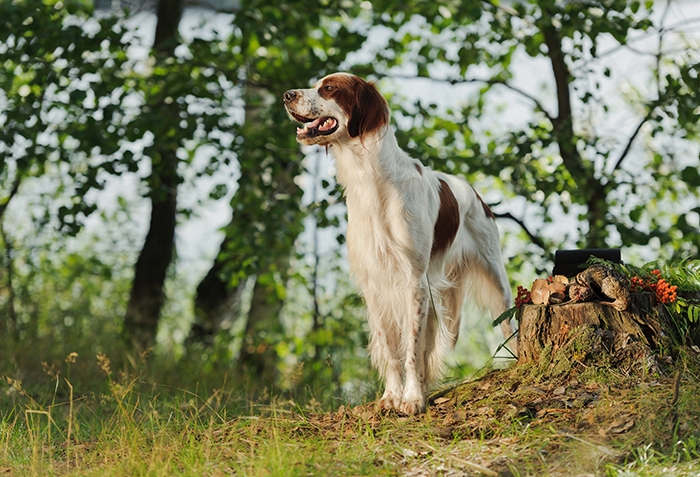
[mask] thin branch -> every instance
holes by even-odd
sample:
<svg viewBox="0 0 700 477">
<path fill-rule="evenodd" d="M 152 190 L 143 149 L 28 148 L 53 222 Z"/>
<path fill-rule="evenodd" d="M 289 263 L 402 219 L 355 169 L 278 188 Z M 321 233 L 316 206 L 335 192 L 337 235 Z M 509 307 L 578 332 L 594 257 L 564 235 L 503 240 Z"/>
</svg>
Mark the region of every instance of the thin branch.
<svg viewBox="0 0 700 477">
<path fill-rule="evenodd" d="M 447 83 L 451 85 L 478 83 L 486 84 L 491 86 L 496 85 L 502 86 L 520 95 L 530 101 L 552 122 L 554 122 L 554 118 L 537 98 L 523 90 L 508 83 L 504 80 L 497 79 L 469 78 L 455 78 L 451 79 L 447 78 L 438 78 L 423 76 L 397 75 L 393 74 L 376 74 L 377 77 L 384 78 L 412 80 L 421 79 L 429 80 L 434 82 Z"/>
<path fill-rule="evenodd" d="M 478 472 L 482 475 L 493 477 L 497 477 L 501 474 L 493 470 L 485 467 L 479 464 L 469 461 L 463 459 L 453 454 L 448 454 L 448 458 L 470 469 L 470 470 Z M 435 454 L 439 456 L 442 452 L 429 444 L 423 441 L 419 441 L 422 445 L 431 450 Z"/>
<path fill-rule="evenodd" d="M 496 84 L 501 85 L 514 92 L 519 94 L 534 103 L 537 109 L 538 109 L 553 123 L 553 117 L 543 106 L 538 99 L 526 92 L 512 85 L 507 83 L 503 80 L 489 80 L 488 83 L 492 85 Z"/>
<path fill-rule="evenodd" d="M 322 362 L 320 355 L 321 347 L 317 333 L 322 328 L 319 300 L 319 270 L 320 264 L 319 241 L 319 226 L 318 217 L 316 215 L 313 230 L 312 240 L 313 266 L 311 274 L 311 281 L 313 305 L 312 341 L 314 352 L 314 360 L 318 363 Z M 311 185 L 312 203 L 316 203 L 318 199 L 318 186 L 317 182 L 320 176 L 320 168 L 321 156 L 320 151 L 315 154 L 315 163 Z"/>
<path fill-rule="evenodd" d="M 635 130 L 628 140 L 626 145 L 624 149 L 617 160 L 611 172 L 612 173 L 619 169 L 623 161 L 627 156 L 630 151 L 632 145 L 644 124 L 646 124 L 652 117 L 655 110 L 658 105 L 658 100 L 649 110 L 645 116 L 640 122 Z"/>
<path fill-rule="evenodd" d="M 598 54 L 592 60 L 587 60 L 584 66 L 595 60 L 602 59 L 618 52 L 623 49 L 628 49 L 640 55 L 656 57 L 657 52 L 648 51 L 644 51 L 638 48 L 631 46 L 631 44 L 639 42 L 653 36 L 657 36 L 661 37 L 668 33 L 682 32 L 681 27 L 688 26 L 695 24 L 700 24 L 700 17 L 680 22 L 667 27 L 660 26 L 658 29 L 650 30 L 635 36 L 630 37 L 626 42 L 618 44 Z M 677 51 L 687 51 L 685 47 Z M 677 50 L 673 49 L 666 52 L 672 52 Z"/>
<path fill-rule="evenodd" d="M 680 387 L 683 368 L 679 367 L 674 378 L 672 399 L 670 404 L 672 420 L 672 427 L 671 429 L 673 433 L 672 437 L 675 441 L 677 439 L 678 427 L 678 423 L 679 417 L 677 404 L 679 396 Z"/>
<path fill-rule="evenodd" d="M 530 231 L 522 219 L 520 219 L 514 216 L 509 212 L 505 213 L 494 213 L 496 218 L 502 218 L 509 219 L 517 223 L 523 230 L 529 238 L 531 242 L 540 247 L 543 251 L 547 252 L 547 247 L 543 240 Z"/>
<path fill-rule="evenodd" d="M 663 28 L 663 24 L 670 10 L 672 0 L 669 0 L 666 4 L 666 6 L 664 10 L 660 21 L 661 27 L 659 30 L 658 45 L 658 50 L 656 56 L 657 67 L 656 69 L 657 97 L 661 97 L 661 79 L 662 75 L 661 70 L 662 66 L 663 52 L 662 53 L 663 47 L 664 37 L 666 33 L 665 29 Z"/>
<path fill-rule="evenodd" d="M 615 53 L 620 50 L 625 49 L 635 53 L 641 56 L 656 57 L 656 52 L 647 52 L 631 45 L 632 42 L 625 42 L 613 47 L 609 50 L 586 59 L 571 69 L 573 73 L 584 71 L 593 63 L 597 62 L 602 59 Z"/>
<path fill-rule="evenodd" d="M 651 119 L 657 107 L 661 101 L 662 94 L 661 87 L 661 68 L 663 55 L 662 51 L 663 47 L 664 34 L 667 32 L 663 27 L 659 29 L 659 35 L 658 50 L 655 56 L 657 61 L 656 77 L 657 85 L 657 99 L 652 105 L 646 115 L 638 125 L 634 132 L 631 136 L 611 172 L 613 173 L 617 171 L 628 154 L 634 141 L 644 125 Z M 661 22 L 662 26 L 669 11 L 671 2 L 670 0 L 666 6 L 662 15 Z"/>
<path fill-rule="evenodd" d="M 695 17 L 693 18 L 688 18 L 663 28 L 663 30 L 670 32 L 681 31 L 681 27 L 684 27 L 695 24 L 700 24 L 700 17 Z"/>
</svg>

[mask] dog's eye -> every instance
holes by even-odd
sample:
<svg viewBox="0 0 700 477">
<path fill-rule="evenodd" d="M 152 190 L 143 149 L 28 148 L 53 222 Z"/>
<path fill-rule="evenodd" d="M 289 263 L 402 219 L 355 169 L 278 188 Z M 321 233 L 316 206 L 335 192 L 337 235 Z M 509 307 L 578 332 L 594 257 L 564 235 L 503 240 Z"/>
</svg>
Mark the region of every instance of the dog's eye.
<svg viewBox="0 0 700 477">
<path fill-rule="evenodd" d="M 326 87 L 325 85 L 323 89 L 326 91 L 332 91 L 334 88 L 334 86 L 328 85 Z"/>
</svg>

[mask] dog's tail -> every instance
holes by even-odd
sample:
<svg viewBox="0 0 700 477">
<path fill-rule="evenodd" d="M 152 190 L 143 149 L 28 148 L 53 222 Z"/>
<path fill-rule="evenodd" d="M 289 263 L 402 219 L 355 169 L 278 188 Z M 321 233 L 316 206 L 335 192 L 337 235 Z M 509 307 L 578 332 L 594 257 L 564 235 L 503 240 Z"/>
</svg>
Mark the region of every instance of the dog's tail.
<svg viewBox="0 0 700 477">
<path fill-rule="evenodd" d="M 489 312 L 493 321 L 512 306 L 512 295 L 505 270 L 497 261 L 493 262 L 473 258 L 465 260 L 448 272 L 448 277 L 452 286 L 441 293 L 442 298 L 441 317 L 449 343 L 448 349 L 453 348 L 458 338 L 463 306 L 466 298 L 478 308 Z M 513 329 L 509 320 L 502 322 L 500 326 L 505 340 L 513 336 Z M 509 341 L 509 347 L 517 354 L 515 340 Z"/>
<path fill-rule="evenodd" d="M 468 281 L 470 288 L 469 292 L 474 299 L 478 307 L 489 311 L 493 320 L 497 319 L 500 315 L 512 306 L 512 294 L 505 270 L 499 262 L 489 264 L 476 262 L 472 264 L 469 272 L 471 277 Z M 510 320 L 503 320 L 500 325 L 505 341 L 512 337 L 513 331 Z M 517 345 L 516 340 L 510 340 L 508 343 L 509 348 L 517 355 Z"/>
</svg>

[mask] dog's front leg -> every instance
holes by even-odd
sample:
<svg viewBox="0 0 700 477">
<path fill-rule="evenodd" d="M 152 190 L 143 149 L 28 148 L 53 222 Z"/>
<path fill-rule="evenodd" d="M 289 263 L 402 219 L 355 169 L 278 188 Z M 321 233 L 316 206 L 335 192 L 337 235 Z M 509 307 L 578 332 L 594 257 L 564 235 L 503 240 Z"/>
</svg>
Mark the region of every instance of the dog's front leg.
<svg viewBox="0 0 700 477">
<path fill-rule="evenodd" d="M 400 406 L 399 411 L 408 415 L 416 414 L 425 410 L 424 382 L 425 378 L 425 359 L 426 333 L 428 314 L 429 295 L 427 286 L 421 283 L 414 289 L 407 317 L 407 325 L 404 331 L 404 347 L 406 352 L 405 361 L 405 382 L 403 398 Z"/>
<path fill-rule="evenodd" d="M 401 365 L 399 361 L 394 359 L 390 359 L 385 370 L 385 389 L 383 394 L 378 403 L 379 408 L 387 410 L 396 409 L 400 408 L 403 391 L 403 386 L 401 369 Z"/>
<path fill-rule="evenodd" d="M 403 392 L 402 356 L 400 350 L 402 342 L 390 309 L 386 303 L 386 297 L 378 294 L 379 287 L 365 287 L 365 298 L 368 310 L 370 332 L 369 349 L 372 362 L 384 380 L 385 388 L 382 396 L 378 402 L 378 408 L 387 410 L 398 409 L 401 403 Z"/>
</svg>

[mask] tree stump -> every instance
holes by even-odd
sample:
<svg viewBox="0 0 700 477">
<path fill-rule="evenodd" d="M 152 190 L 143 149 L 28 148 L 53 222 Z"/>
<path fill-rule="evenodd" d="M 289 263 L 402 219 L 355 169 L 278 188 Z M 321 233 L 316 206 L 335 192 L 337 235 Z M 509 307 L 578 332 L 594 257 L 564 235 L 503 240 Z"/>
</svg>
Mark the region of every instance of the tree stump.
<svg viewBox="0 0 700 477">
<path fill-rule="evenodd" d="M 567 359 L 584 362 L 588 358 L 599 358 L 601 353 L 610 358 L 607 362 L 616 367 L 631 368 L 642 362 L 648 369 L 655 361 L 653 352 L 663 346 L 667 333 L 663 331 L 668 324 L 669 317 L 663 306 L 656 305 L 653 297 L 648 294 L 634 294 L 626 311 L 619 311 L 607 304 L 599 302 L 567 303 L 556 305 L 523 305 L 517 314 L 519 325 L 518 345 L 519 355 L 519 363 L 540 361 L 544 354 L 554 356 L 558 353 L 565 353 Z"/>
</svg>

